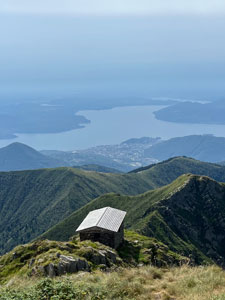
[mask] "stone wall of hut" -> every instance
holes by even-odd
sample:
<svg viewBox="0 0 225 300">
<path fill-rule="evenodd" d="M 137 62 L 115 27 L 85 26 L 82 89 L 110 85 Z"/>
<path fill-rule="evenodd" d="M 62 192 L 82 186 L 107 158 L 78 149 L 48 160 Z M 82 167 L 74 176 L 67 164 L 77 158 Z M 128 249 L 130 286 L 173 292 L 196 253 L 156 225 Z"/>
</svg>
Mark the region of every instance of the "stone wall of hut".
<svg viewBox="0 0 225 300">
<path fill-rule="evenodd" d="M 124 238 L 124 224 L 122 223 L 120 228 L 118 232 L 115 232 L 99 228 L 93 228 L 81 231 L 80 234 L 80 241 L 89 240 L 96 242 L 96 241 L 111 247 L 112 248 L 117 248 L 122 242 Z"/>
</svg>

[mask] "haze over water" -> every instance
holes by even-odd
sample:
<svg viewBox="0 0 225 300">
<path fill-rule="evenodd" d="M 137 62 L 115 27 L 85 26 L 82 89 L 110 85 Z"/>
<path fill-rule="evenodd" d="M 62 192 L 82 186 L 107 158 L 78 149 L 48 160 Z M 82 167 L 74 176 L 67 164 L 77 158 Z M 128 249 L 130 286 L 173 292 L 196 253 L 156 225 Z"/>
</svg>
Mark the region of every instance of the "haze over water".
<svg viewBox="0 0 225 300">
<path fill-rule="evenodd" d="M 147 136 L 152 137 L 161 137 L 164 139 L 168 139 L 174 137 L 195 134 L 212 134 L 225 137 L 225 125 L 188 124 L 171 123 L 162 121 L 155 119 L 153 112 L 163 107 L 161 106 L 137 106 L 133 107 L 126 107 L 114 108 L 110 110 L 88 111 L 80 111 L 79 114 L 84 116 L 92 122 L 84 127 L 86 128 L 55 134 L 20 134 L 19 137 L 13 140 L 0 140 L 0 147 L 6 146 L 8 144 L 14 142 L 19 142 L 24 143 L 38 150 L 50 149 L 53 150 L 70 150 L 83 149 L 99 145 L 110 144 L 117 144 L 130 138 Z"/>
</svg>

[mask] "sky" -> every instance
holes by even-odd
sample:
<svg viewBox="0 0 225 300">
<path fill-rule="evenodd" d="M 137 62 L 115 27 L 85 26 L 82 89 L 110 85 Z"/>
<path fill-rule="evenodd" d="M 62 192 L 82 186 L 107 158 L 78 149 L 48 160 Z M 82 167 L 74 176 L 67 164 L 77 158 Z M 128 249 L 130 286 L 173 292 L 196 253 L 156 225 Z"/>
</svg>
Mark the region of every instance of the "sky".
<svg viewBox="0 0 225 300">
<path fill-rule="evenodd" d="M 0 0 L 0 102 L 9 99 L 71 97 L 75 94 L 101 97 L 128 96 L 159 97 L 220 98 L 225 94 L 225 41 L 224 37 L 225 27 L 225 0 L 219 0 L 83 0 Z"/>
<path fill-rule="evenodd" d="M 150 0 L 62 0 L 0 0 L 0 11 L 6 13 L 19 13 L 62 14 L 121 14 L 141 15 L 168 14 L 225 14 L 225 4 L 224 0 Z"/>
</svg>

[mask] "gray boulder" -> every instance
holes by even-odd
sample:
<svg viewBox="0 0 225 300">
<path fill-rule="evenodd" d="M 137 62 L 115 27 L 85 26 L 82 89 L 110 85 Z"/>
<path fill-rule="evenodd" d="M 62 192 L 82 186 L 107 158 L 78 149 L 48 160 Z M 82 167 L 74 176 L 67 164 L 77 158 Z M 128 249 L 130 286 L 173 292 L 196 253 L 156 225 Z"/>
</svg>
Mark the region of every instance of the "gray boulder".
<svg viewBox="0 0 225 300">
<path fill-rule="evenodd" d="M 68 256 L 60 255 L 60 260 L 57 266 L 57 275 L 62 275 L 68 273 L 75 273 L 81 271 L 90 271 L 90 267 L 86 260 L 76 259 L 70 256 Z"/>
<path fill-rule="evenodd" d="M 91 247 L 87 247 L 90 249 L 88 249 L 89 251 L 82 255 L 86 258 L 86 259 L 96 265 L 105 265 L 107 264 L 106 257 L 106 251 L 102 250 L 97 250 Z"/>
<path fill-rule="evenodd" d="M 95 265 L 99 266 L 99 265 L 103 266 L 104 265 L 108 267 L 112 266 L 114 264 L 118 264 L 116 263 L 120 260 L 119 259 L 116 253 L 110 250 L 106 249 L 104 249 L 98 250 L 91 247 L 88 247 L 88 251 L 82 255 L 87 259 L 87 260 L 91 262 Z"/>
</svg>

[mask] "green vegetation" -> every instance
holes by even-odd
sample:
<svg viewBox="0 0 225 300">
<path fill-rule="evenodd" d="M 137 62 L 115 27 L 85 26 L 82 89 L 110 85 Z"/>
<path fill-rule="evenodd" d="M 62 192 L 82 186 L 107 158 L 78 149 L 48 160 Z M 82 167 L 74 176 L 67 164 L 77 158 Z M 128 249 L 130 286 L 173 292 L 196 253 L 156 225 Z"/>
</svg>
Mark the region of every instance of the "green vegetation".
<svg viewBox="0 0 225 300">
<path fill-rule="evenodd" d="M 76 168 L 88 171 L 92 171 L 106 173 L 123 173 L 123 172 L 118 170 L 114 168 L 111 168 L 104 166 L 93 164 L 87 164 L 89 165 L 75 166 L 75 168 Z"/>
<path fill-rule="evenodd" d="M 129 300 L 155 299 L 168 300 L 225 300 L 225 272 L 221 269 L 215 266 L 205 267 L 194 267 L 186 266 L 160 269 L 152 266 L 144 266 L 139 268 L 123 269 L 109 273 L 98 271 L 84 274 L 82 273 L 74 274 L 68 277 L 51 279 L 33 279 L 16 277 L 8 283 L 7 287 L 5 286 L 0 287 L 0 299 L 3 300 L 65 300 L 83 299 L 88 300 L 108 299 Z"/>
<path fill-rule="evenodd" d="M 209 177 L 220 182 L 225 182 L 225 167 L 217 164 L 212 163 L 208 163 L 196 160 L 191 158 L 185 157 L 174 157 L 162 162 L 145 167 L 137 169 L 130 173 L 138 173 L 140 177 L 150 177 L 156 188 L 170 183 L 178 177 L 184 174 L 192 173 L 191 174 L 208 176 Z"/>
<path fill-rule="evenodd" d="M 193 159 L 185 158 L 175 158 L 164 162 L 130 174 L 108 174 L 79 170 L 72 168 L 43 169 L 39 170 L 15 172 L 0 172 L 0 179 L 1 188 L 0 193 L 0 226 L 1 230 L 0 243 L 0 254 L 10 250 L 16 245 L 26 243 L 40 235 L 51 227 L 69 216 L 74 212 L 95 198 L 106 193 L 114 192 L 129 195 L 136 195 L 147 191 L 170 183 L 184 173 L 190 173 L 206 175 L 220 181 L 225 181 L 225 167 L 214 164 L 200 162 Z M 71 228 L 62 226 L 58 234 L 56 230 L 52 236 L 49 232 L 49 236 L 55 239 L 66 239 L 73 235 L 78 224 L 89 210 L 89 206 L 78 213 L 77 222 L 74 223 L 72 215 L 66 222 Z M 145 195 L 146 202 L 142 208 L 138 208 L 139 206 L 138 202 L 139 198 L 132 198 L 133 211 L 136 216 L 136 210 L 145 211 L 145 206 L 148 205 L 148 196 L 153 199 L 161 190 Z M 114 195 L 103 196 L 103 199 L 108 199 L 106 203 L 113 205 L 118 201 L 118 207 L 120 207 L 121 197 Z M 124 210 L 129 210 L 129 204 L 124 206 Z M 98 201 L 96 206 L 105 204 Z M 142 215 L 137 214 L 137 218 L 142 218 Z M 128 223 L 132 221 L 136 221 L 131 219 Z M 91 207 L 95 207 L 93 203 Z"/>
<path fill-rule="evenodd" d="M 79 170 L 72 168 L 60 168 L 56 169 L 43 169 L 31 171 L 0 173 L 0 182 L 1 186 L 0 195 L 0 228 L 2 228 L 0 239 L 0 254 L 10 250 L 16 245 L 26 243 L 39 235 L 66 217 L 79 208 L 98 196 L 110 191 L 135 194 L 147 189 L 149 185 L 141 180 L 136 180 L 135 176 L 127 175 L 123 178 L 123 175 L 113 174 L 106 174 Z M 135 185 L 136 182 L 140 184 Z"/>
<path fill-rule="evenodd" d="M 207 177 L 188 174 L 189 175 L 183 175 L 169 185 L 145 193 L 137 196 L 123 196 L 116 194 L 106 194 L 92 201 L 52 228 L 40 237 L 43 238 L 61 240 L 68 239 L 89 211 L 106 206 L 110 206 L 127 211 L 125 222 L 125 227 L 133 230 L 147 236 L 153 237 L 167 245 L 171 251 L 172 250 L 185 256 L 189 256 L 191 261 L 196 264 L 208 263 L 212 260 L 221 265 L 225 264 L 224 244 L 225 228 L 225 186 Z"/>
</svg>

